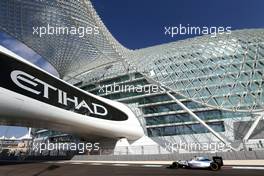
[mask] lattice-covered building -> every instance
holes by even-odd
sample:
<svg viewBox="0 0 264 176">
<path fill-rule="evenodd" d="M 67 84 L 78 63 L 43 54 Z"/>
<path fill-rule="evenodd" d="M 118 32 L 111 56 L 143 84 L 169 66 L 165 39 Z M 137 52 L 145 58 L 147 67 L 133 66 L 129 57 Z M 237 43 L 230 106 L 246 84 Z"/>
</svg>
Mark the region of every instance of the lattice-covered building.
<svg viewBox="0 0 264 176">
<path fill-rule="evenodd" d="M 220 141 L 226 143 L 230 143 L 233 148 L 242 147 L 242 142 L 247 143 L 250 138 L 255 144 L 252 148 L 262 148 L 262 141 L 264 137 L 263 127 L 264 95 L 264 29 L 250 29 L 233 31 L 229 34 L 222 34 L 215 37 L 204 36 L 136 50 L 127 49 L 116 40 L 107 29 L 93 7 L 89 0 L 74 1 L 2 0 L 0 4 L 0 29 L 28 46 L 54 66 L 61 78 L 72 84 L 92 93 L 98 95 L 127 104 L 134 111 L 145 130 L 145 134 L 161 145 L 167 142 L 176 142 L 180 140 L 187 142 L 201 142 Z M 77 28 L 81 26 L 89 26 L 98 29 L 98 33 L 82 37 L 75 35 L 47 35 L 40 37 L 32 33 L 33 27 L 49 26 L 72 26 Z"/>
</svg>

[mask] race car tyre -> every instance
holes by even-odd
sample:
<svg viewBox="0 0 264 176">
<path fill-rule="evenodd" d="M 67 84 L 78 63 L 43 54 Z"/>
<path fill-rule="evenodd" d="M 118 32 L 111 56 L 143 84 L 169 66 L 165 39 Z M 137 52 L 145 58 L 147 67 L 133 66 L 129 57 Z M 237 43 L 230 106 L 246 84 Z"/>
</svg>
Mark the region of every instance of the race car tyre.
<svg viewBox="0 0 264 176">
<path fill-rule="evenodd" d="M 179 167 L 179 163 L 177 162 L 173 162 L 171 166 L 171 168 L 176 169 L 180 168 Z"/>
<path fill-rule="evenodd" d="M 220 169 L 220 167 L 218 163 L 212 163 L 210 164 L 210 168 L 212 171 L 216 171 Z"/>
</svg>

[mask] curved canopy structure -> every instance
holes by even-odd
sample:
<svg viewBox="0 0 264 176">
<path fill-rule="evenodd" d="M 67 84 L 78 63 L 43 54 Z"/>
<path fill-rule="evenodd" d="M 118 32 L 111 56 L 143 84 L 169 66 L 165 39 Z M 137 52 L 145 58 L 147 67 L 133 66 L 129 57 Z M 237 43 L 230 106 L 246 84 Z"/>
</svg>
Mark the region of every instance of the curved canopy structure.
<svg viewBox="0 0 264 176">
<path fill-rule="evenodd" d="M 13 1 L 5 0 L 0 2 L 0 29 L 22 42 L 39 54 L 54 66 L 60 75 L 61 78 L 67 79 L 75 76 L 93 68 L 122 59 L 123 53 L 129 51 L 117 42 L 110 33 L 97 15 L 89 0 L 71 1 L 61 1 L 47 0 L 43 1 L 31 0 L 11 0 Z"/>
<path fill-rule="evenodd" d="M 147 77 L 173 91 L 187 98 L 202 104 L 216 108 L 235 111 L 262 111 L 264 104 L 264 82 L 263 78 L 264 72 L 264 29 L 250 30 L 232 31 L 232 34 L 226 34 L 218 35 L 214 38 L 210 36 L 203 36 L 192 39 L 151 47 L 134 51 L 128 49 L 119 44 L 106 28 L 96 13 L 89 0 L 71 1 L 54 1 L 49 0 L 45 1 L 27 0 L 2 0 L 0 3 L 0 29 L 21 41 L 34 50 L 53 65 L 63 79 L 69 81 L 75 79 L 81 80 L 96 73 L 100 67 L 115 63 L 115 67 L 122 67 L 123 71 L 134 69 L 138 70 Z M 72 27 L 77 29 L 81 27 L 92 27 L 93 34 L 81 36 L 77 35 L 45 35 L 42 36 L 34 34 L 34 29 L 48 26 L 57 27 Z M 111 67 L 104 72 L 111 71 Z"/>
<path fill-rule="evenodd" d="M 245 30 L 233 31 L 231 35 L 222 34 L 215 37 L 207 36 L 197 37 L 193 39 L 176 42 L 147 48 L 136 51 L 133 54 L 127 61 L 134 65 L 149 78 L 175 92 L 187 98 L 205 105 L 215 107 L 219 109 L 223 109 L 235 111 L 264 111 L 264 29 L 253 29 L 251 30 Z"/>
<path fill-rule="evenodd" d="M 31 126 L 38 128 L 49 128 L 55 130 L 62 131 L 83 136 L 87 135 L 92 138 L 110 138 L 115 139 L 124 137 L 130 140 L 134 140 L 143 136 L 143 130 L 134 113 L 124 104 L 97 96 L 79 89 L 58 78 L 57 78 L 35 66 L 24 59 L 11 52 L 0 45 L 0 71 L 1 75 L 0 84 L 0 124 L 13 125 Z"/>
</svg>

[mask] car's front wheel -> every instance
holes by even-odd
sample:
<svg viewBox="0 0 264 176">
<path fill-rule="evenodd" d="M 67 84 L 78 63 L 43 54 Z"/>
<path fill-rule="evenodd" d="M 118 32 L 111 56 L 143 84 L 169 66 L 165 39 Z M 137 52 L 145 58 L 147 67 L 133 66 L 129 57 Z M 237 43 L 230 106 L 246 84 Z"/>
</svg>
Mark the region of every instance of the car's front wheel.
<svg viewBox="0 0 264 176">
<path fill-rule="evenodd" d="M 220 169 L 220 167 L 218 163 L 212 163 L 210 164 L 210 168 L 212 171 L 216 171 Z"/>
<path fill-rule="evenodd" d="M 179 167 L 179 163 L 177 162 L 173 162 L 171 166 L 171 168 L 176 169 L 180 168 Z"/>
</svg>

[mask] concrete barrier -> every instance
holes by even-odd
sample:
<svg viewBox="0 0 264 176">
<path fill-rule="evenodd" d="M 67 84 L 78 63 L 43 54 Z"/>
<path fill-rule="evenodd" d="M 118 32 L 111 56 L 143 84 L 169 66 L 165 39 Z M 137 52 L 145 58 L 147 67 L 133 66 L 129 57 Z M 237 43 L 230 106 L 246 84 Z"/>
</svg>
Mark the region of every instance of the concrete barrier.
<svg viewBox="0 0 264 176">
<path fill-rule="evenodd" d="M 81 160 L 100 161 L 162 161 L 183 160 L 188 160 L 192 158 L 194 157 L 192 156 L 204 156 L 210 158 L 212 158 L 212 156 L 222 156 L 224 160 L 257 160 L 264 159 L 264 151 L 239 151 L 237 152 L 232 152 L 212 153 L 187 153 L 181 154 L 177 153 L 167 154 L 161 154 L 143 155 L 137 154 L 139 155 L 76 155 L 71 159 L 74 160 Z"/>
</svg>

